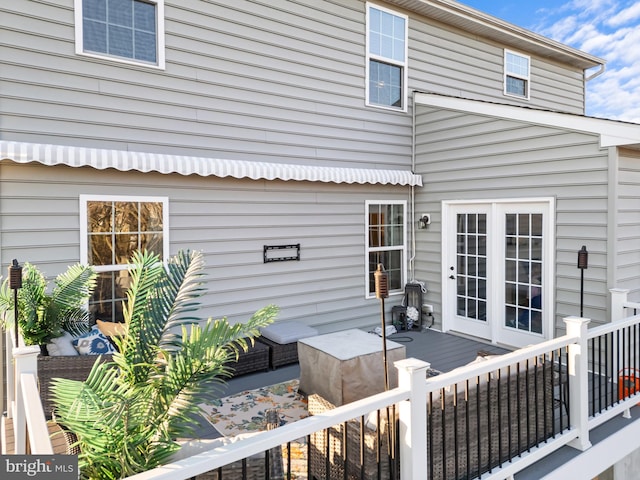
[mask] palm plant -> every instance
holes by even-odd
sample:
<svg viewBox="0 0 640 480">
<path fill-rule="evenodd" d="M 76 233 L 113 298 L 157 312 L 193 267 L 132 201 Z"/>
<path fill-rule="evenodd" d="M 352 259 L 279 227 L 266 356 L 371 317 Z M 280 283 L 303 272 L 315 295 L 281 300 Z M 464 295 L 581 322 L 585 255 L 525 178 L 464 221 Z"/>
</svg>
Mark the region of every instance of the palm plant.
<svg viewBox="0 0 640 480">
<path fill-rule="evenodd" d="M 110 363 L 95 363 L 86 381 L 81 382 L 58 378 L 53 380 L 52 388 L 57 422 L 76 434 L 80 449 L 79 464 L 82 478 L 117 479 L 151 469 L 166 462 L 179 447 L 174 439 L 193 436 L 194 417 L 200 413 L 200 404 L 218 398 L 225 380 L 232 373 L 226 363 L 239 353 L 239 349 L 248 349 L 246 338 L 252 343 L 260 328 L 270 323 L 277 313 L 277 307 L 270 305 L 256 312 L 246 323 L 231 324 L 225 319 L 200 321 L 195 315 L 198 305 L 195 300 L 203 293 L 201 279 L 204 262 L 201 253 L 181 251 L 164 266 L 154 254 L 136 252 L 132 258 L 131 279 L 124 310 L 126 333 L 116 341 L 118 350 Z"/>
<path fill-rule="evenodd" d="M 52 339 L 60 336 L 66 331 L 77 335 L 87 331 L 89 324 L 89 313 L 84 307 L 95 287 L 97 274 L 92 267 L 78 264 L 70 266 L 67 270 L 56 277 L 51 293 L 47 293 L 47 282 L 42 272 L 35 265 L 28 263 L 24 263 L 22 286 L 18 291 L 18 326 L 26 345 L 44 345 Z M 0 311 L 3 327 L 15 328 L 14 297 L 7 277 L 0 287 Z"/>
</svg>

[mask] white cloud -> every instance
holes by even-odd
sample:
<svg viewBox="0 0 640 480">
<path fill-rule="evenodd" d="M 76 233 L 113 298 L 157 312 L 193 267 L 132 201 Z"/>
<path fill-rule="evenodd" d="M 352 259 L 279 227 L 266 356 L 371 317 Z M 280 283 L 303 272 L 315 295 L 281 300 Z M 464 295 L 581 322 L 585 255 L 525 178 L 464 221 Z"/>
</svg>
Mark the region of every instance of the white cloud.
<svg viewBox="0 0 640 480">
<path fill-rule="evenodd" d="M 629 7 L 622 10 L 607 20 L 606 22 L 609 26 L 614 27 L 618 27 L 627 23 L 635 20 L 640 19 L 640 2 L 637 2 Z"/>
<path fill-rule="evenodd" d="M 640 29 L 638 25 L 640 18 L 640 1 L 588 0 L 572 0 L 553 10 L 543 9 L 539 11 L 539 23 L 532 29 L 546 36 L 607 60 L 607 67 L 604 73 L 587 84 L 587 114 L 602 117 L 636 122 L 640 123 L 640 47 Z"/>
</svg>

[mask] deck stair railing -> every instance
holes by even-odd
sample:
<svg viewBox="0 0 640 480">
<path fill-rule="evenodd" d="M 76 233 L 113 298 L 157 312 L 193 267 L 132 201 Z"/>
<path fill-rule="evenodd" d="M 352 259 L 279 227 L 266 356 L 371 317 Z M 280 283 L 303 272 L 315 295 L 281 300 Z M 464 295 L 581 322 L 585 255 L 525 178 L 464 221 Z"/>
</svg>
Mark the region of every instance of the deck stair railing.
<svg viewBox="0 0 640 480">
<path fill-rule="evenodd" d="M 273 450 L 283 447 L 284 467 L 283 478 L 309 478 L 310 461 L 305 465 L 293 467 L 290 454 L 292 443 L 305 444 L 308 460 L 313 436 L 321 432 L 339 432 L 344 435 L 341 442 L 324 444 L 328 448 L 339 444 L 339 452 L 321 449 L 329 473 L 332 462 L 348 462 L 353 454 L 358 462 L 367 446 L 363 441 L 355 448 L 346 440 L 350 429 L 357 423 L 364 439 L 365 427 L 385 431 L 381 420 L 371 428 L 371 411 L 381 419 L 391 409 L 396 427 L 392 451 L 400 465 L 400 479 L 405 480 L 424 480 L 425 474 L 431 480 L 458 478 L 507 479 L 567 444 L 581 451 L 590 448 L 589 431 L 617 415 L 628 415 L 629 409 L 640 401 L 640 379 L 635 377 L 633 369 L 640 368 L 640 358 L 634 353 L 640 343 L 640 316 L 633 313 L 640 305 L 627 301 L 625 291 L 612 291 L 612 323 L 588 329 L 589 320 L 571 317 L 565 319 L 567 334 L 558 338 L 474 363 L 436 376 L 425 379 L 429 364 L 415 359 L 407 359 L 394 364 L 399 372 L 399 387 L 236 442 L 219 446 L 129 478 L 137 480 L 181 480 L 195 477 L 224 480 L 224 467 L 235 462 L 244 463 L 246 472 L 247 459 L 257 456 L 268 466 Z M 27 403 L 24 391 L 12 400 L 13 415 L 19 417 L 38 416 Z M 20 371 L 24 358 L 19 356 L 14 359 L 18 372 L 11 381 L 23 383 L 28 392 L 34 385 L 29 369 Z M 386 449 L 378 447 L 378 461 L 384 465 Z M 24 431 L 43 428 L 38 419 Z M 45 447 L 31 445 L 33 454 Z M 348 468 L 341 470 L 351 479 Z M 292 468 L 302 468 L 293 475 Z"/>
<path fill-rule="evenodd" d="M 30 453 L 47 455 L 53 453 L 52 445 L 38 389 L 37 366 L 37 359 L 41 349 L 37 346 L 25 346 L 21 343 L 16 349 L 14 337 L 10 332 L 6 332 L 5 339 L 7 353 L 5 359 L 7 367 L 7 391 L 6 414 L 2 418 L 2 430 L 6 437 L 6 432 L 10 430 L 13 435 L 13 445 L 12 454 L 26 454 Z M 3 454 L 7 450 L 6 438 L 2 438 Z"/>
</svg>

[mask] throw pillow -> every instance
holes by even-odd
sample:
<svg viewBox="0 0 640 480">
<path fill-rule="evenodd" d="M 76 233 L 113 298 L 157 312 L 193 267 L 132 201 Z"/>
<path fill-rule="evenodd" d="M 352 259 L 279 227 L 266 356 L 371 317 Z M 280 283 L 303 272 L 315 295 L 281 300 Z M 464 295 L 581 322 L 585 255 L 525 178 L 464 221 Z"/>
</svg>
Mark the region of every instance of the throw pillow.
<svg viewBox="0 0 640 480">
<path fill-rule="evenodd" d="M 81 355 L 98 355 L 114 353 L 115 351 L 113 346 L 106 336 L 101 333 L 97 326 L 94 326 L 89 333 L 82 336 L 72 341 L 74 346 Z"/>
<path fill-rule="evenodd" d="M 126 326 L 124 323 L 120 323 L 104 321 L 97 319 L 96 324 L 101 333 L 107 337 L 123 336 L 126 332 Z"/>
<path fill-rule="evenodd" d="M 74 338 L 69 332 L 65 332 L 61 337 L 53 338 L 47 345 L 47 350 L 50 356 L 77 356 L 78 352 L 75 348 L 72 342 L 73 342 Z"/>
</svg>

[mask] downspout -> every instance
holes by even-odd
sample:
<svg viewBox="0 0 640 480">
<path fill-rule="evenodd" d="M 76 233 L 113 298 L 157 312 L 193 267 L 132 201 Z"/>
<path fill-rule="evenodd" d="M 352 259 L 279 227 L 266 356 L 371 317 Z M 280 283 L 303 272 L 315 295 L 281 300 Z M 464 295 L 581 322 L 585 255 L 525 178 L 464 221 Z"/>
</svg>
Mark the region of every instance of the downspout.
<svg viewBox="0 0 640 480">
<path fill-rule="evenodd" d="M 586 83 L 598 77 L 604 73 L 605 71 L 605 65 L 606 64 L 602 63 L 599 69 L 591 75 L 587 76 L 586 75 L 586 71 L 585 69 L 584 84 L 583 107 L 583 112 L 587 113 L 586 112 Z"/>
<path fill-rule="evenodd" d="M 411 282 L 415 282 L 415 269 L 414 264 L 416 256 L 416 234 L 415 230 L 416 226 L 415 211 L 415 186 L 411 184 L 411 198 L 410 202 L 411 206 L 410 226 L 411 238 L 411 257 L 409 261 L 409 265 Z M 415 103 L 416 93 L 415 89 L 412 93 L 412 129 L 411 152 L 411 170 L 415 175 L 415 168 L 416 156 L 415 151 L 416 129 L 416 105 Z"/>
</svg>

